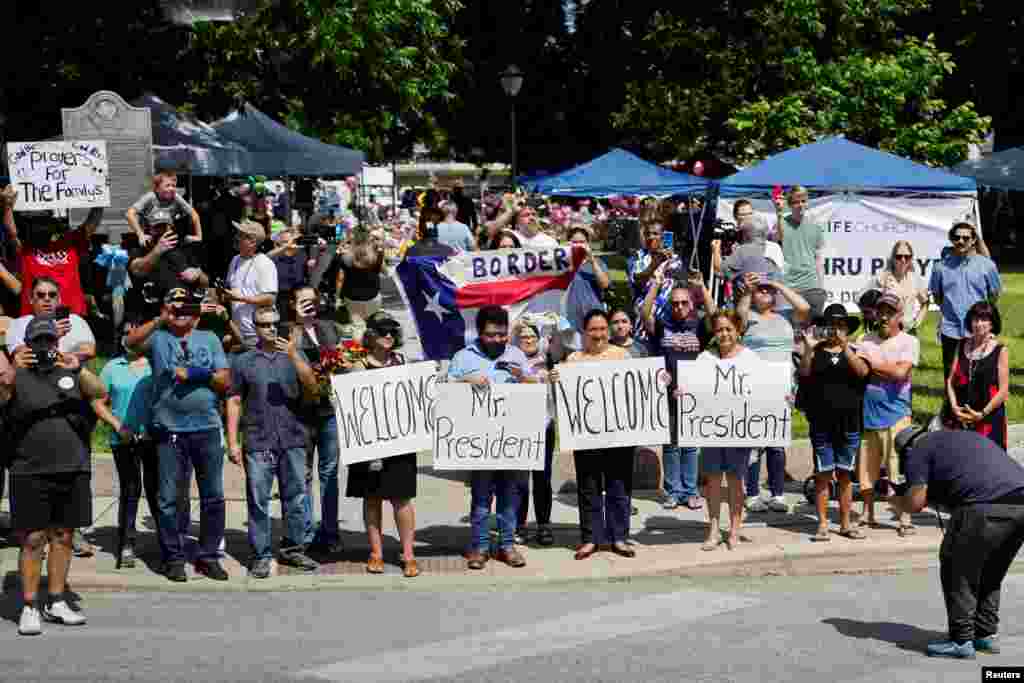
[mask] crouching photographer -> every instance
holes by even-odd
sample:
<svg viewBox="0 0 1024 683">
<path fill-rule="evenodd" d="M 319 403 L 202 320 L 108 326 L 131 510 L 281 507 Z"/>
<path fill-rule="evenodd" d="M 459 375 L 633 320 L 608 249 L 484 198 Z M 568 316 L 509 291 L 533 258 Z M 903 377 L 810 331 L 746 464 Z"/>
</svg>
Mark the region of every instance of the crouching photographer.
<svg viewBox="0 0 1024 683">
<path fill-rule="evenodd" d="M 9 424 L 8 429 L 13 455 L 10 463 L 12 523 L 20 537 L 19 570 L 22 582 L 24 603 L 19 622 L 19 633 L 23 635 L 41 634 L 41 619 L 67 625 L 85 624 L 85 617 L 67 604 L 64 595 L 72 554 L 73 529 L 92 525 L 91 466 L 90 439 L 95 420 L 88 401 L 104 398 L 106 392 L 99 379 L 82 367 L 77 356 L 58 351 L 59 334 L 56 320 L 50 315 L 39 315 L 30 322 L 25 333 L 26 344 L 14 355 L 15 370 L 0 377 L 0 401 L 7 404 Z M 40 605 L 38 600 L 43 550 L 47 543 L 51 546 L 47 558 L 49 605 Z"/>
</svg>

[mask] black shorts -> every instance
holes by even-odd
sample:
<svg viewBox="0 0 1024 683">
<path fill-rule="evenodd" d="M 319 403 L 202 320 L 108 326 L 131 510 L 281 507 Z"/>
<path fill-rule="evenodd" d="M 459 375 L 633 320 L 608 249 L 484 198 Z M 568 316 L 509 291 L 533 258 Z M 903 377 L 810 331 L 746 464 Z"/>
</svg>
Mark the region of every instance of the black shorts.
<svg viewBox="0 0 1024 683">
<path fill-rule="evenodd" d="M 92 525 L 92 505 L 91 472 L 72 472 L 71 473 L 10 475 L 10 496 L 13 528 L 20 531 L 31 531 L 53 528 L 82 528 Z"/>
</svg>

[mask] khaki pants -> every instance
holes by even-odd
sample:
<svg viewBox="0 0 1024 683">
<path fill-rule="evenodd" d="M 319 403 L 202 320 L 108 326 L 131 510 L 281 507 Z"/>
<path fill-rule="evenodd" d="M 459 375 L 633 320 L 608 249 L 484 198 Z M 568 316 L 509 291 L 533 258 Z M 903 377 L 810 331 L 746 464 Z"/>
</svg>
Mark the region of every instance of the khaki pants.
<svg viewBox="0 0 1024 683">
<path fill-rule="evenodd" d="M 899 432 L 911 425 L 911 417 L 907 416 L 888 428 L 879 430 L 865 430 L 861 442 L 857 465 L 857 472 L 861 490 L 872 489 L 880 474 L 880 469 L 883 465 L 887 469 L 889 481 L 895 484 L 902 483 L 903 473 L 899 470 L 898 454 L 894 445 L 895 437 Z"/>
</svg>

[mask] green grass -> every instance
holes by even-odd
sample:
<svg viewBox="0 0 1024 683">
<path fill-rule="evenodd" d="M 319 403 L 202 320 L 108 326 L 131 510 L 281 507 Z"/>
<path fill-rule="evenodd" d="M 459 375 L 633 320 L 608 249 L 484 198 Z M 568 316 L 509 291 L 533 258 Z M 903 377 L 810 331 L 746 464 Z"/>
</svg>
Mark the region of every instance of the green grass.
<svg viewBox="0 0 1024 683">
<path fill-rule="evenodd" d="M 1004 290 L 997 304 L 1004 324 L 1000 340 L 1009 347 L 1010 369 L 1010 393 L 1007 404 L 1009 424 L 1024 422 L 1024 371 L 1021 367 L 1021 362 L 1024 358 L 1024 273 L 1018 268 L 1001 273 Z M 918 336 L 921 343 L 921 360 L 913 375 L 913 412 L 915 421 L 925 423 L 938 413 L 943 402 L 944 388 L 941 347 L 936 341 L 936 325 L 939 319 L 938 312 L 930 312 L 923 324 Z M 625 270 L 625 259 L 619 255 L 605 256 L 609 265 L 615 299 L 620 303 L 628 301 L 629 293 Z M 802 414 L 797 413 L 793 423 L 793 438 L 805 438 L 808 433 L 807 421 Z"/>
</svg>

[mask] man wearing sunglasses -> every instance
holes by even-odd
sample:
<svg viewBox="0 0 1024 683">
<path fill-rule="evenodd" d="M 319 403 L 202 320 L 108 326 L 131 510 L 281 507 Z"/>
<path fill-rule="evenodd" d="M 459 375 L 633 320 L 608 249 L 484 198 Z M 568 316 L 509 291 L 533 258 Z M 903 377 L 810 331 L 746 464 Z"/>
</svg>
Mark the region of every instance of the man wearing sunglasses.
<svg viewBox="0 0 1024 683">
<path fill-rule="evenodd" d="M 253 553 L 250 576 L 261 580 L 270 576 L 272 551 L 271 492 L 274 479 L 278 480 L 285 532 L 278 555 L 278 563 L 313 572 L 319 565 L 305 554 L 306 510 L 304 477 L 308 432 L 301 419 L 304 406 L 316 402 L 318 395 L 317 378 L 298 347 L 301 331 L 292 326 L 290 337 L 278 336 L 279 314 L 273 307 L 261 307 L 255 312 L 253 322 L 259 339 L 258 348 L 236 355 L 233 361 L 231 393 L 227 403 L 227 438 L 230 462 L 244 467 L 247 485 L 248 534 Z M 239 436 L 239 425 L 244 411 L 245 454 Z"/>
<path fill-rule="evenodd" d="M 991 259 L 976 252 L 978 236 L 975 226 L 965 221 L 959 221 L 950 229 L 949 236 L 953 246 L 951 253 L 933 266 L 929 287 L 931 294 L 940 307 L 941 316 L 940 331 L 943 357 L 944 377 L 948 377 L 960 341 L 971 334 L 965 325 L 965 317 L 971 306 L 980 301 L 995 302 L 1001 291 L 1001 282 L 997 266 Z"/>
<path fill-rule="evenodd" d="M 62 298 L 58 283 L 50 277 L 42 276 L 36 278 L 31 287 L 30 298 L 32 313 L 18 318 L 12 321 L 6 334 L 6 344 L 10 353 L 14 355 L 24 344 L 25 332 L 28 325 L 34 316 L 47 315 L 55 317 L 59 335 L 58 350 L 63 353 L 75 353 L 82 365 L 96 356 L 96 345 L 93 333 L 87 322 L 77 314 L 71 313 L 66 317 L 56 317 L 62 306 Z"/>
<path fill-rule="evenodd" d="M 178 523 L 178 484 L 188 476 L 188 464 L 194 467 L 201 501 L 200 546 L 195 564 L 196 571 L 216 580 L 227 580 L 228 576 L 219 562 L 219 547 L 225 531 L 225 509 L 223 479 L 223 453 L 219 403 L 230 387 L 230 372 L 221 342 L 213 332 L 195 329 L 201 309 L 193 294 L 183 288 L 175 288 L 166 295 L 160 317 L 134 328 L 125 339 L 125 347 L 149 357 L 153 379 L 153 423 L 148 430 L 157 442 L 159 470 L 159 514 L 158 535 L 167 578 L 180 583 L 187 580 L 183 542 Z"/>
</svg>

